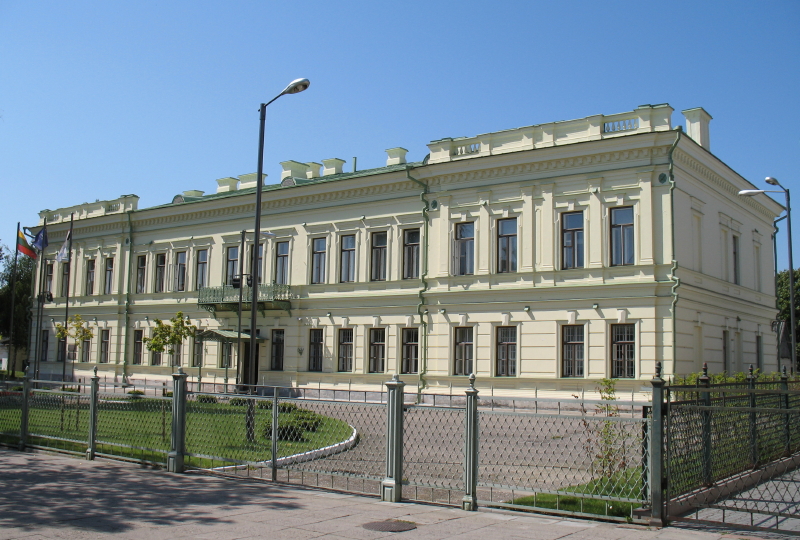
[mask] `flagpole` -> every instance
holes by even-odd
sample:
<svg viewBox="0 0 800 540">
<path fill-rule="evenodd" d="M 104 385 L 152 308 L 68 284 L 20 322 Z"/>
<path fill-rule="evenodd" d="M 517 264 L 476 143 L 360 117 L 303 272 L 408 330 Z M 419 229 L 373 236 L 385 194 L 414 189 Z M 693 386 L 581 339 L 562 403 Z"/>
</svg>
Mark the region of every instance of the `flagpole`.
<svg viewBox="0 0 800 540">
<path fill-rule="evenodd" d="M 46 276 L 44 273 L 46 270 L 46 260 L 44 255 L 44 249 L 41 250 L 41 259 L 39 269 L 39 284 L 38 288 L 39 292 L 37 296 L 37 315 L 35 343 L 36 343 L 36 353 L 34 374 L 34 378 L 38 380 L 40 378 L 41 356 L 44 352 L 42 346 L 42 334 L 41 332 L 43 324 L 43 307 L 46 297 L 45 284 Z"/>
<path fill-rule="evenodd" d="M 7 367 L 12 376 L 15 370 L 11 369 L 15 366 L 16 356 L 16 348 L 14 342 L 15 297 L 16 280 L 17 272 L 17 265 L 19 246 L 20 223 L 18 221 L 17 226 L 17 233 L 15 237 L 15 251 L 14 260 L 11 283 L 11 300 L 10 323 L 9 361 Z"/>
<path fill-rule="evenodd" d="M 71 253 L 72 247 L 72 238 L 74 213 L 71 213 L 70 218 L 70 228 L 68 234 L 67 271 L 65 290 L 65 329 L 68 329 L 69 307 L 69 299 L 72 265 Z M 62 352 L 62 358 L 63 362 L 62 371 L 62 381 L 65 381 L 66 374 L 67 354 L 67 336 L 64 339 L 64 346 Z"/>
</svg>

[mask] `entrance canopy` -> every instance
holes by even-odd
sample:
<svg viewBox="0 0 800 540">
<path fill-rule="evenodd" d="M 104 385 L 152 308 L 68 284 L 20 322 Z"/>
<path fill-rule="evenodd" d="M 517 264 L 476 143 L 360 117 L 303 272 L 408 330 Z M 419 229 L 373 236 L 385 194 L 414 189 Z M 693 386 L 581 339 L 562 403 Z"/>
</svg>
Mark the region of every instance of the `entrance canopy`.
<svg viewBox="0 0 800 540">
<path fill-rule="evenodd" d="M 205 330 L 196 334 L 195 338 L 203 341 L 224 342 L 236 342 L 239 338 L 237 331 L 225 330 Z M 250 337 L 249 333 L 242 332 L 241 337 L 243 342 L 244 341 L 250 342 Z M 256 339 L 260 341 L 265 341 L 265 339 L 257 334 Z"/>
</svg>

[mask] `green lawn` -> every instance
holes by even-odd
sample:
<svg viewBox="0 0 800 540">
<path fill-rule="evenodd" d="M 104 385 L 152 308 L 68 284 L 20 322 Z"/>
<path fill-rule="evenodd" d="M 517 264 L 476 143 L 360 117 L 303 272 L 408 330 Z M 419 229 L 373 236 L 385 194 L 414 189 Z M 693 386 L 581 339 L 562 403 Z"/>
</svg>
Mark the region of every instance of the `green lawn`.
<svg viewBox="0 0 800 540">
<path fill-rule="evenodd" d="M 98 411 L 97 452 L 165 464 L 170 445 L 172 415 L 170 399 L 114 397 L 101 396 Z M 186 413 L 186 451 L 190 453 L 238 461 L 258 462 L 271 459 L 271 409 L 255 407 L 254 438 L 248 442 L 246 423 L 246 406 L 230 405 L 226 400 L 215 404 L 189 401 Z M 87 448 L 89 416 L 87 396 L 53 394 L 36 392 L 29 406 L 29 444 L 76 452 L 85 452 Z M 278 457 L 289 456 L 344 441 L 351 436 L 352 430 L 345 422 L 288 405 L 280 409 L 279 424 L 281 432 L 278 443 Z M 21 411 L 19 396 L 0 396 L 0 434 L 0 442 L 17 445 Z M 212 466 L 212 460 L 187 456 L 187 464 L 198 467 Z M 218 458 L 213 464 L 221 465 Z"/>
</svg>

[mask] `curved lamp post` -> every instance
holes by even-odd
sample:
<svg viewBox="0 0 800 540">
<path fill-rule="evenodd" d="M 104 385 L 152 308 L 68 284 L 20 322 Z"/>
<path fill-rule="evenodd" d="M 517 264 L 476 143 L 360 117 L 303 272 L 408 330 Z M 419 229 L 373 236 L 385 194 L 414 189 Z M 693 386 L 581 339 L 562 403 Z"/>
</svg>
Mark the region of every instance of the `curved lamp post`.
<svg viewBox="0 0 800 540">
<path fill-rule="evenodd" d="M 753 196 L 764 193 L 783 193 L 785 197 L 787 220 L 788 252 L 789 262 L 789 281 L 790 325 L 791 347 L 791 359 L 793 368 L 796 370 L 800 369 L 797 363 L 796 350 L 795 304 L 794 299 L 795 284 L 792 251 L 792 235 L 791 220 L 790 193 L 789 189 L 785 188 L 774 177 L 768 177 L 764 180 L 769 184 L 780 188 L 780 191 L 774 190 L 742 190 L 737 193 L 741 196 Z"/>
<path fill-rule="evenodd" d="M 256 238 L 260 237 L 261 214 L 263 158 L 266 110 L 267 106 L 282 96 L 289 94 L 295 94 L 306 90 L 310 84 L 309 79 L 295 79 L 280 93 L 271 100 L 260 105 L 260 126 L 256 188 L 255 224 L 254 233 Z M 258 256 L 253 256 L 251 263 L 251 275 L 255 277 L 252 289 L 250 331 L 249 376 L 242 377 L 250 380 L 254 385 L 257 377 L 256 335 L 258 304 L 258 285 L 257 281 L 258 271 Z"/>
</svg>

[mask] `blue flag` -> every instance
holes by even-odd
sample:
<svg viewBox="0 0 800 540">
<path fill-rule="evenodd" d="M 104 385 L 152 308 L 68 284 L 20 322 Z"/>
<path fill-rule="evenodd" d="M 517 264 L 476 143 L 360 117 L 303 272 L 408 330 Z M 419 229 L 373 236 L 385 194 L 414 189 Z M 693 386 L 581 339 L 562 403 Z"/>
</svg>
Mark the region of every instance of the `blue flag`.
<svg viewBox="0 0 800 540">
<path fill-rule="evenodd" d="M 41 252 L 49 245 L 46 227 L 43 227 L 35 236 L 31 243 L 32 246 Z"/>
</svg>

